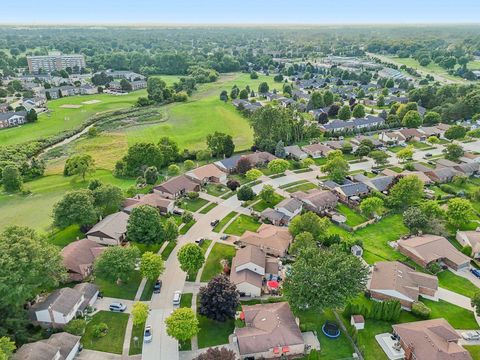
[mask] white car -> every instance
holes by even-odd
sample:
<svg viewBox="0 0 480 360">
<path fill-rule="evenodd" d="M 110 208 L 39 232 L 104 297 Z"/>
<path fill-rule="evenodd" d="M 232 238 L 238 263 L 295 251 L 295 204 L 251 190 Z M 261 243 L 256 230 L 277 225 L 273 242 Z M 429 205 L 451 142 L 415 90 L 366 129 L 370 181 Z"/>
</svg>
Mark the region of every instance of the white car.
<svg viewBox="0 0 480 360">
<path fill-rule="evenodd" d="M 174 294 L 173 299 L 173 303 L 174 307 L 176 305 L 180 305 L 181 295 L 182 297 L 182 292 L 180 291 L 175 291 Z"/>
<path fill-rule="evenodd" d="M 467 332 L 463 332 L 462 335 L 463 339 L 468 340 L 480 340 L 480 334 L 479 334 L 475 331 L 465 331 Z"/>
<path fill-rule="evenodd" d="M 113 303 L 109 305 L 109 310 L 113 312 L 124 312 L 126 309 L 126 305 L 125 305 L 121 303 Z"/>
<path fill-rule="evenodd" d="M 152 340 L 153 336 L 152 329 L 151 325 L 147 325 L 145 328 L 144 335 L 144 342 L 146 343 L 150 343 Z"/>
</svg>

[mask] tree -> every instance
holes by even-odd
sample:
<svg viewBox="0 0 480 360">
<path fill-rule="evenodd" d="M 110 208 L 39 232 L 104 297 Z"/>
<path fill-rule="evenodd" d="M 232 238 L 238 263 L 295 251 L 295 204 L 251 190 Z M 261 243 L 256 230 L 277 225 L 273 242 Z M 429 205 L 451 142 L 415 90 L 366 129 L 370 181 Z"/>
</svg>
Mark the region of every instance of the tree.
<svg viewBox="0 0 480 360">
<path fill-rule="evenodd" d="M 261 177 L 263 174 L 260 170 L 256 169 L 249 169 L 245 174 L 246 179 L 249 181 L 254 181 Z"/>
<path fill-rule="evenodd" d="M 377 100 L 377 105 L 378 107 L 382 107 L 385 106 L 385 97 L 382 95 L 380 95 Z"/>
<path fill-rule="evenodd" d="M 202 249 L 195 244 L 191 243 L 185 245 L 181 247 L 177 255 L 178 261 L 179 259 L 180 266 L 182 270 L 188 273 L 196 273 L 202 266 L 205 260 L 205 258 Z"/>
<path fill-rule="evenodd" d="M 352 116 L 350 108 L 348 105 L 345 105 L 341 107 L 338 112 L 338 118 L 342 120 L 349 120 L 351 117 Z"/>
<path fill-rule="evenodd" d="M 398 108 L 396 110 L 396 114 L 400 120 L 400 121 L 404 121 L 403 120 L 408 111 L 417 111 L 418 113 L 418 106 L 416 102 L 409 102 L 406 104 L 399 104 L 397 103 Z M 392 110 L 396 108 L 392 106 Z"/>
<path fill-rule="evenodd" d="M 259 194 L 260 198 L 266 203 L 272 205 L 276 197 L 275 196 L 275 189 L 270 185 L 264 185 L 262 189 Z"/>
<path fill-rule="evenodd" d="M 304 159 L 301 162 L 301 166 L 304 168 L 309 168 L 309 167 L 314 165 L 315 163 L 315 162 L 312 158 L 308 157 Z"/>
<path fill-rule="evenodd" d="M 238 200 L 243 201 L 253 200 L 253 199 L 256 195 L 253 191 L 251 187 L 246 185 L 244 185 L 240 187 L 237 192 L 237 196 Z"/>
<path fill-rule="evenodd" d="M 141 255 L 140 272 L 143 276 L 149 280 L 154 281 L 158 279 L 164 270 L 164 264 L 163 260 L 161 256 L 152 252 L 147 251 Z"/>
<path fill-rule="evenodd" d="M 32 109 L 28 111 L 26 116 L 26 120 L 28 123 L 32 123 L 37 121 L 38 120 L 38 116 L 35 110 L 33 109 Z"/>
<path fill-rule="evenodd" d="M 275 156 L 279 158 L 283 159 L 287 156 L 286 155 L 284 144 L 282 140 L 280 140 L 276 145 L 275 152 Z"/>
<path fill-rule="evenodd" d="M 159 103 L 163 102 L 165 99 L 165 94 L 166 84 L 164 81 L 157 77 L 150 77 L 147 81 L 147 88 L 148 98 L 153 101 Z"/>
<path fill-rule="evenodd" d="M 441 115 L 438 113 L 433 111 L 429 111 L 424 115 L 423 122 L 425 125 L 429 125 L 429 126 L 437 124 L 441 122 Z"/>
<path fill-rule="evenodd" d="M 336 182 L 343 183 L 345 178 L 348 173 L 350 167 L 348 163 L 344 158 L 342 153 L 339 149 L 331 152 L 327 155 L 327 162 L 321 167 L 321 171 L 327 173 L 330 179 Z"/>
<path fill-rule="evenodd" d="M 174 218 L 170 217 L 166 221 L 163 226 L 163 235 L 164 241 L 176 241 L 179 235 L 179 230 Z M 198 197 L 198 193 L 194 192 L 197 195 Z"/>
<path fill-rule="evenodd" d="M 374 214 L 378 213 L 382 208 L 384 204 L 384 202 L 381 198 L 377 197 L 368 197 L 362 201 L 359 207 L 361 212 L 366 216 L 370 217 Z"/>
<path fill-rule="evenodd" d="M 246 89 L 242 89 L 239 93 L 239 99 L 246 100 L 248 99 L 249 93 Z"/>
<path fill-rule="evenodd" d="M 303 214 L 297 216 L 292 219 L 289 226 L 289 230 L 291 234 L 295 237 L 301 233 L 307 232 L 311 234 L 316 241 L 323 241 L 328 234 L 328 229 L 330 225 L 328 218 L 324 217 L 324 218 L 319 217 L 318 215 L 310 211 Z"/>
<path fill-rule="evenodd" d="M 361 104 L 357 104 L 353 109 L 353 110 L 352 114 L 354 118 L 361 118 L 365 117 L 365 107 Z"/>
<path fill-rule="evenodd" d="M 252 168 L 252 165 L 250 161 L 247 157 L 241 157 L 238 161 L 236 167 L 237 172 L 240 174 L 246 174 L 246 172 Z"/>
<path fill-rule="evenodd" d="M 258 74 L 254 71 L 253 70 L 250 74 L 250 79 L 254 79 L 252 80 L 258 79 Z"/>
<path fill-rule="evenodd" d="M 159 243 L 162 241 L 163 228 L 162 227 L 161 218 L 156 208 L 149 205 L 140 205 L 133 209 L 128 220 L 127 227 L 127 238 L 131 241 L 149 245 Z"/>
<path fill-rule="evenodd" d="M 290 253 L 297 255 L 302 251 L 308 249 L 317 247 L 317 244 L 313 237 L 313 235 L 309 232 L 302 232 L 297 235 L 296 235 L 293 243 L 290 249 Z"/>
<path fill-rule="evenodd" d="M 120 84 L 121 90 L 127 92 L 132 91 L 132 87 L 131 83 L 127 80 L 125 79 L 121 79 Z"/>
<path fill-rule="evenodd" d="M 459 228 L 469 223 L 473 219 L 475 212 L 473 207 L 470 201 L 466 199 L 457 198 L 453 198 L 448 201 L 448 207 L 446 212 L 446 216 L 447 220 L 450 224 L 456 228 Z"/>
<path fill-rule="evenodd" d="M 381 166 L 387 164 L 389 156 L 385 152 L 377 150 L 369 152 L 369 155 L 375 162 L 377 166 Z"/>
<path fill-rule="evenodd" d="M 173 176 L 178 175 L 180 172 L 180 168 L 175 164 L 170 164 L 167 169 L 167 171 L 168 175 Z"/>
<path fill-rule="evenodd" d="M 445 138 L 452 140 L 457 139 L 461 139 L 465 137 L 467 131 L 465 127 L 458 125 L 453 125 L 445 131 L 445 135 L 444 133 Z"/>
<path fill-rule="evenodd" d="M 267 82 L 262 82 L 261 84 L 260 82 L 258 89 L 258 93 L 263 94 L 267 93 L 269 91 L 269 87 Z"/>
<path fill-rule="evenodd" d="M 95 171 L 93 158 L 87 154 L 82 154 L 80 155 L 74 155 L 68 158 L 65 164 L 63 174 L 65 176 L 80 175 L 84 181 L 86 175 Z"/>
<path fill-rule="evenodd" d="M 197 356 L 194 360 L 236 360 L 236 356 L 234 352 L 231 350 L 224 347 L 219 348 L 217 347 L 215 348 L 209 348 L 204 352 Z"/>
<path fill-rule="evenodd" d="M 191 308 L 178 308 L 172 312 L 170 316 L 165 320 L 166 326 L 166 330 L 168 335 L 180 341 L 186 341 L 190 339 L 194 336 L 199 333 L 199 322 Z"/>
<path fill-rule="evenodd" d="M 79 319 L 74 319 L 69 322 L 64 328 L 65 331 L 73 335 L 79 336 L 83 336 L 84 333 L 87 325 L 86 320 L 81 318 L 77 318 Z"/>
<path fill-rule="evenodd" d="M 416 128 L 422 125 L 423 121 L 420 115 L 417 110 L 411 110 L 407 112 L 403 118 L 402 123 L 405 127 L 412 128 Z"/>
<path fill-rule="evenodd" d="M 281 82 L 285 79 L 284 78 L 282 74 L 276 74 L 274 77 L 274 81 L 277 82 Z"/>
<path fill-rule="evenodd" d="M 183 164 L 184 164 L 184 166 L 185 170 L 189 171 L 195 168 L 195 165 L 194 161 L 188 159 L 186 160 L 185 160 Z"/>
<path fill-rule="evenodd" d="M 283 173 L 289 168 L 290 164 L 287 160 L 281 159 L 274 159 L 268 163 L 268 168 L 273 174 Z"/>
<path fill-rule="evenodd" d="M 322 108 L 325 106 L 323 97 L 321 93 L 317 91 L 316 91 L 311 94 L 311 95 L 308 106 L 311 109 L 317 109 Z"/>
<path fill-rule="evenodd" d="M 199 311 L 200 314 L 210 319 L 217 321 L 225 322 L 226 320 L 234 318 L 238 307 L 240 303 L 239 298 L 239 294 L 235 285 L 231 282 L 227 276 L 221 274 L 213 278 L 205 287 L 201 287 L 199 293 L 200 300 Z"/>
<path fill-rule="evenodd" d="M 134 246 L 127 247 L 117 246 L 107 247 L 103 252 L 96 260 L 94 264 L 94 271 L 97 276 L 101 275 L 102 278 L 111 280 L 115 280 L 119 283 L 128 281 L 135 270 L 138 259 L 140 256 L 140 252 L 138 248 Z"/>
<path fill-rule="evenodd" d="M 423 194 L 424 186 L 423 182 L 415 175 L 410 175 L 403 177 L 390 189 L 389 200 L 389 206 L 396 208 L 406 208 L 422 198 Z"/>
<path fill-rule="evenodd" d="M 54 205 L 53 210 L 54 225 L 63 228 L 73 224 L 76 224 L 80 226 L 93 225 L 98 219 L 94 204 L 94 198 L 92 192 L 86 189 L 81 189 L 66 193 L 62 199 Z"/>
<path fill-rule="evenodd" d="M 133 304 L 131 312 L 133 320 L 133 326 L 137 326 L 141 325 L 145 323 L 148 317 L 149 313 L 149 308 L 148 304 L 137 301 Z"/>
<path fill-rule="evenodd" d="M 23 182 L 19 169 L 15 165 L 9 164 L 4 167 L 2 173 L 2 179 L 4 190 L 8 192 L 13 192 L 21 190 Z"/>
<path fill-rule="evenodd" d="M 433 144 L 437 144 L 440 143 L 440 139 L 439 141 L 438 137 L 434 136 L 430 136 L 429 138 L 428 136 L 427 142 L 433 145 Z"/>
<path fill-rule="evenodd" d="M 405 210 L 403 214 L 403 222 L 408 229 L 409 229 L 412 234 L 416 234 L 421 230 L 425 230 L 428 225 L 428 220 L 429 220 L 419 207 L 412 206 Z"/>
<path fill-rule="evenodd" d="M 328 90 L 324 92 L 323 97 L 324 103 L 327 107 L 333 104 L 334 100 L 334 96 L 332 92 Z"/>
<path fill-rule="evenodd" d="M 0 337 L 0 360 L 6 360 L 10 359 L 13 352 L 16 348 L 15 343 L 14 341 L 11 341 L 9 337 L 3 336 L 4 337 Z M 235 360 L 235 358 L 231 359 Z M 229 358 L 224 358 L 227 359 Z"/>
<path fill-rule="evenodd" d="M 61 282 L 67 279 L 65 270 L 59 248 L 53 245 L 43 236 L 38 235 L 34 230 L 27 227 L 13 226 L 7 226 L 0 234 L 0 266 L 1 270 L 0 283 L 0 308 L 8 307 L 17 309 L 23 306 L 28 300 L 32 299 L 37 295 L 39 291 L 51 288 L 55 288 Z"/>
<path fill-rule="evenodd" d="M 158 179 L 159 174 L 157 168 L 154 166 L 150 166 L 149 168 L 148 166 L 144 173 L 145 182 L 150 185 L 154 185 Z"/>
<path fill-rule="evenodd" d="M 445 158 L 452 161 L 458 161 L 458 159 L 464 155 L 464 151 L 462 147 L 460 145 L 456 144 L 447 144 L 446 149 Z"/>
<path fill-rule="evenodd" d="M 231 179 L 229 179 L 226 184 L 228 188 L 232 191 L 235 191 L 239 186 L 240 188 L 240 184 L 237 180 Z"/>
<path fill-rule="evenodd" d="M 410 145 L 398 151 L 396 155 L 399 160 L 403 162 L 412 159 L 414 151 L 414 147 Z"/>
<path fill-rule="evenodd" d="M 106 184 L 99 187 L 92 191 L 94 199 L 94 205 L 98 212 L 103 216 L 110 214 L 119 210 L 123 200 L 124 199 L 122 191 L 119 187 L 110 184 Z"/>
<path fill-rule="evenodd" d="M 368 277 L 368 270 L 357 257 L 344 252 L 334 246 L 328 249 L 309 249 L 301 252 L 292 266 L 289 274 L 284 281 L 284 293 L 290 305 L 297 311 L 307 308 L 311 311 L 322 311 L 327 308 L 339 308 L 344 306 L 348 300 L 357 296 L 365 289 Z"/>
<path fill-rule="evenodd" d="M 233 141 L 232 136 L 217 131 L 212 134 L 207 135 L 207 146 L 212 152 L 215 156 L 220 156 L 229 157 L 233 154 L 235 147 Z"/>
<path fill-rule="evenodd" d="M 168 163 L 159 147 L 151 143 L 136 143 L 129 147 L 127 153 L 123 158 L 124 168 L 122 175 L 127 176 L 134 176 L 143 175 L 145 167 L 154 166 L 159 169 L 166 165 Z"/>
<path fill-rule="evenodd" d="M 480 316 L 480 291 L 477 291 L 471 299 L 471 306 L 474 308 L 477 315 L 478 316 Z"/>
</svg>

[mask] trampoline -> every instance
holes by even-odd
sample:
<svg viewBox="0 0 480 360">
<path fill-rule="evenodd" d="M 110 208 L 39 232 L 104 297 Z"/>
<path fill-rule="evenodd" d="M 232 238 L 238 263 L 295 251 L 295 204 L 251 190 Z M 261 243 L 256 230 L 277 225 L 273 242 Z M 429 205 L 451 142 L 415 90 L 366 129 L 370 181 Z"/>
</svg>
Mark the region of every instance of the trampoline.
<svg viewBox="0 0 480 360">
<path fill-rule="evenodd" d="M 338 326 L 335 322 L 329 321 L 327 320 L 323 326 L 322 327 L 322 331 L 328 338 L 335 339 L 339 337 L 340 335 L 340 331 Z"/>
</svg>

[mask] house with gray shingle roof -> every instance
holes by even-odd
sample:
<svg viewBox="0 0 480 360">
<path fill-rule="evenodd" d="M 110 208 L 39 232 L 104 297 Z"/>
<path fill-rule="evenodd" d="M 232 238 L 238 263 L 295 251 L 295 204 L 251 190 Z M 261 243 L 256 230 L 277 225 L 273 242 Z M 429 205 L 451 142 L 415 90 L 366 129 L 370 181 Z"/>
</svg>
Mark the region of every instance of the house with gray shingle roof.
<svg viewBox="0 0 480 360">
<path fill-rule="evenodd" d="M 129 217 L 128 213 L 122 212 L 116 212 L 116 213 L 109 215 L 103 219 L 90 229 L 86 234 L 88 239 L 96 242 L 103 245 L 120 245 L 125 239 L 127 229 L 127 225 Z"/>
<path fill-rule="evenodd" d="M 79 351 L 81 337 L 64 332 L 59 333 L 53 334 L 47 339 L 22 345 L 13 356 L 12 360 L 73 360 Z"/>
</svg>

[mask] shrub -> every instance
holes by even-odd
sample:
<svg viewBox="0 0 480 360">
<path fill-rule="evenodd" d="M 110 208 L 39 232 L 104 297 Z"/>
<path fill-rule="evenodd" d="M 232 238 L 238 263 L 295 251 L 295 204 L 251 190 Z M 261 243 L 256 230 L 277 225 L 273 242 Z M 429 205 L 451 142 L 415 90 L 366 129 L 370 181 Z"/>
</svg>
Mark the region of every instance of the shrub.
<svg viewBox="0 0 480 360">
<path fill-rule="evenodd" d="M 456 195 L 456 189 L 451 186 L 452 185 L 446 184 L 442 184 L 439 186 L 441 190 L 449 194 Z"/>
<path fill-rule="evenodd" d="M 231 191 L 235 191 L 240 185 L 240 183 L 236 180 L 231 179 L 229 180 L 228 180 L 226 185 Z"/>
<path fill-rule="evenodd" d="M 108 325 L 105 323 L 100 323 L 98 324 L 93 326 L 92 330 L 92 334 L 94 338 L 100 338 L 106 336 L 106 335 L 108 332 Z"/>
<path fill-rule="evenodd" d="M 237 193 L 238 200 L 242 201 L 246 201 L 251 200 L 255 197 L 255 193 L 253 191 L 251 187 L 247 186 L 243 185 L 245 186 L 240 187 Z"/>
<path fill-rule="evenodd" d="M 432 263 L 427 267 L 427 271 L 428 271 L 434 275 L 438 273 L 442 270 L 440 265 L 437 263 Z"/>
<path fill-rule="evenodd" d="M 423 303 L 418 301 L 415 301 L 412 305 L 412 313 L 416 316 L 422 319 L 427 319 L 430 317 L 431 309 Z"/>
<path fill-rule="evenodd" d="M 193 191 L 190 192 L 189 191 L 187 195 L 189 199 L 193 200 L 198 198 L 199 196 L 199 194 L 197 192 Z"/>
<path fill-rule="evenodd" d="M 188 223 L 193 220 L 193 215 L 189 212 L 186 211 L 182 216 L 182 222 L 184 223 Z"/>
<path fill-rule="evenodd" d="M 72 335 L 81 336 L 83 335 L 86 327 L 86 321 L 83 319 L 78 318 L 80 319 L 75 319 L 71 321 L 65 326 L 64 330 Z"/>
</svg>

